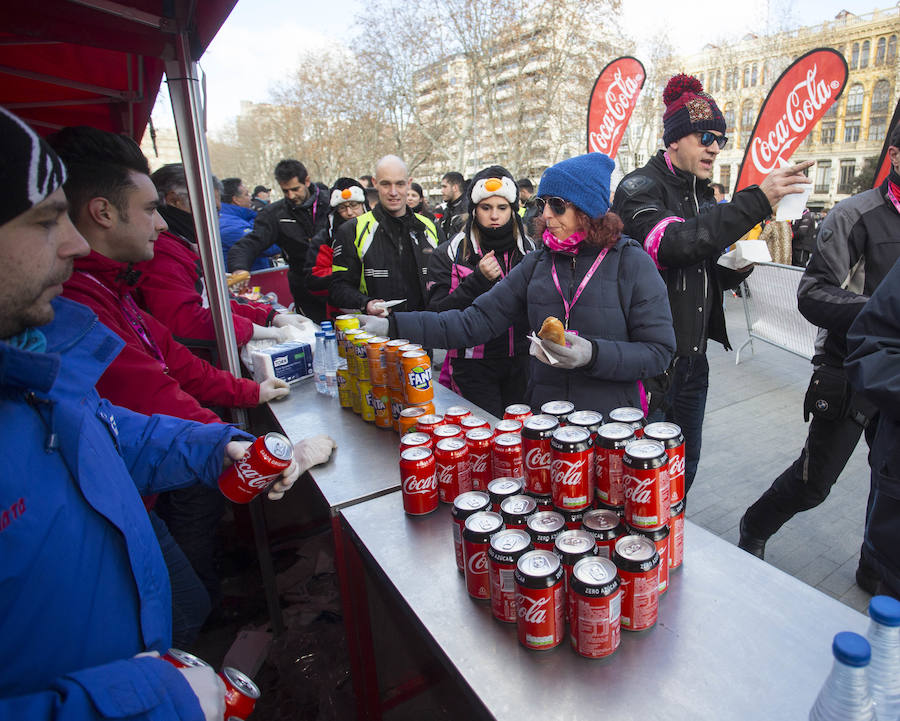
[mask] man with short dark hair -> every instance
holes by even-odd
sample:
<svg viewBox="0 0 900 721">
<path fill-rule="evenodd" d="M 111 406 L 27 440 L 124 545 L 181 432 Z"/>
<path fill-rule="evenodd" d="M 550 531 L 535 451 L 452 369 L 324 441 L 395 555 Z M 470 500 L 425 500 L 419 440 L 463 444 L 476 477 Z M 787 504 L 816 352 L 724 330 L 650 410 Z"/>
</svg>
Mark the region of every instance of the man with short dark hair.
<svg viewBox="0 0 900 721">
<path fill-rule="evenodd" d="M 722 291 L 737 286 L 749 272 L 731 271 L 716 263 L 721 253 L 767 216 L 785 194 L 800 192 L 811 181 L 802 173 L 813 161 L 773 171 L 760 186 L 751 186 L 735 193 L 730 203 L 717 204 L 709 185 L 716 157 L 727 142 L 725 120 L 714 99 L 703 91 L 702 84 L 693 76 L 677 75 L 669 81 L 662 96 L 667 108 L 663 116 L 665 150 L 661 150 L 643 167 L 629 173 L 617 187 L 612 210 L 623 220 L 626 234 L 640 242 L 655 261 L 667 285 L 677 343 L 676 357 L 667 373 L 645 383 L 651 393 L 651 419 L 672 421 L 681 427 L 686 444 L 685 489 L 689 489 L 695 476 L 700 455 L 708 382 L 707 341 L 712 338 L 730 350 L 725 324 Z"/>
<path fill-rule="evenodd" d="M 251 198 L 251 207 L 254 211 L 258 212 L 270 203 L 270 197 L 271 189 L 263 185 L 257 185 L 254 189 Z"/>
<path fill-rule="evenodd" d="M 720 183 L 711 183 L 710 186 L 713 192 L 714 198 L 716 203 L 720 203 L 727 202 L 726 195 L 726 190 L 724 185 Z"/>
<path fill-rule="evenodd" d="M 285 197 L 265 207 L 256 217 L 253 230 L 246 234 L 230 248 L 226 261 L 229 272 L 248 271 L 256 260 L 268 247 L 278 245 L 289 264 L 288 279 L 297 311 L 317 322 L 325 319 L 325 304 L 323 300 L 311 294 L 306 287 L 304 279 L 305 262 L 310 240 L 317 232 L 327 226 L 330 207 L 328 194 L 313 183 L 304 165 L 295 159 L 285 159 L 276 164 L 274 175 Z"/>
<path fill-rule="evenodd" d="M 463 228 L 467 211 L 467 205 L 464 193 L 466 185 L 463 175 L 458 172 L 452 171 L 447 173 L 442 177 L 441 190 L 443 202 L 442 216 L 440 222 L 440 226 L 447 238 L 452 237 Z"/>
</svg>

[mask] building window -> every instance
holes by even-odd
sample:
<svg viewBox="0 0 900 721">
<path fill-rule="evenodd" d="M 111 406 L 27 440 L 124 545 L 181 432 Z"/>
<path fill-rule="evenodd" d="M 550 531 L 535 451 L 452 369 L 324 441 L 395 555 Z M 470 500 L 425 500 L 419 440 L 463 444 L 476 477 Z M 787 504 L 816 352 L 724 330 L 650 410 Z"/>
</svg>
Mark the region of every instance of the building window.
<svg viewBox="0 0 900 721">
<path fill-rule="evenodd" d="M 835 117 L 838 103 L 835 101 L 829 106 L 828 110 L 824 113 L 823 117 Z"/>
<path fill-rule="evenodd" d="M 717 69 L 715 73 L 714 85 L 715 87 L 715 92 L 721 91 L 721 69 Z"/>
<path fill-rule="evenodd" d="M 743 87 L 746 88 L 750 86 L 750 65 L 745 66 L 743 73 Z"/>
<path fill-rule="evenodd" d="M 852 47 L 852 51 L 850 65 L 850 69 L 857 69 L 859 62 L 859 51 L 860 53 L 859 43 L 854 43 Z"/>
<path fill-rule="evenodd" d="M 756 86 L 758 79 L 758 71 L 757 64 L 754 63 L 752 66 L 751 77 L 751 86 Z"/>
<path fill-rule="evenodd" d="M 639 153 L 636 153 L 633 155 L 634 159 L 635 167 L 639 167 L 643 166 L 644 162 L 643 156 Z"/>
<path fill-rule="evenodd" d="M 829 144 L 833 143 L 835 139 L 836 125 L 833 121 L 830 123 L 823 123 L 821 131 L 821 143 L 825 144 Z"/>
<path fill-rule="evenodd" d="M 861 113 L 864 99 L 864 93 L 863 86 L 858 83 L 851 86 L 847 96 L 846 107 L 846 113 L 849 115 Z"/>
<path fill-rule="evenodd" d="M 855 160 L 851 159 L 849 160 L 842 160 L 840 163 L 840 175 L 838 187 L 838 193 L 845 194 L 851 193 L 852 181 L 855 175 Z"/>
<path fill-rule="evenodd" d="M 869 40 L 863 41 L 862 49 L 862 53 L 860 59 L 860 68 L 867 68 L 869 63 L 869 59 L 871 52 L 871 45 Z"/>
<path fill-rule="evenodd" d="M 897 35 L 893 35 L 888 39 L 887 52 L 887 57 L 886 61 L 888 65 L 893 64 L 896 58 L 897 52 Z"/>
<path fill-rule="evenodd" d="M 726 128 L 726 133 L 731 133 L 734 129 L 734 123 L 735 115 L 733 106 L 729 104 L 725 106 L 724 114 L 723 112 Z"/>
<path fill-rule="evenodd" d="M 888 80 L 883 79 L 876 82 L 873 92 L 871 106 L 872 112 L 887 110 L 890 99 L 890 84 Z"/>
<path fill-rule="evenodd" d="M 886 49 L 886 38 L 882 37 L 877 41 L 876 55 L 874 65 L 876 66 L 880 66 L 884 64 Z"/>
<path fill-rule="evenodd" d="M 704 82 L 704 80 L 705 74 L 702 72 L 697 75 L 699 82 L 700 80 L 701 86 Z"/>
<path fill-rule="evenodd" d="M 814 192 L 818 194 L 829 194 L 831 186 L 831 160 L 820 160 L 815 164 L 816 174 Z"/>
<path fill-rule="evenodd" d="M 855 142 L 859 140 L 860 134 L 860 120 L 846 120 L 844 130 L 845 130 L 844 137 L 844 142 Z"/>
<path fill-rule="evenodd" d="M 870 119 L 868 133 L 868 140 L 873 141 L 881 141 L 885 138 L 886 132 L 886 117 L 882 116 L 878 117 L 874 117 Z"/>
<path fill-rule="evenodd" d="M 730 164 L 728 165 L 724 165 L 720 167 L 719 178 L 719 182 L 724 186 L 726 194 L 730 191 L 731 173 L 731 168 Z"/>
<path fill-rule="evenodd" d="M 771 64 L 769 60 L 766 60 L 763 65 L 762 78 L 762 82 L 763 86 L 768 85 L 771 81 Z"/>
<path fill-rule="evenodd" d="M 752 101 L 746 100 L 741 107 L 741 128 L 742 132 L 748 135 L 755 120 L 755 113 Z"/>
</svg>

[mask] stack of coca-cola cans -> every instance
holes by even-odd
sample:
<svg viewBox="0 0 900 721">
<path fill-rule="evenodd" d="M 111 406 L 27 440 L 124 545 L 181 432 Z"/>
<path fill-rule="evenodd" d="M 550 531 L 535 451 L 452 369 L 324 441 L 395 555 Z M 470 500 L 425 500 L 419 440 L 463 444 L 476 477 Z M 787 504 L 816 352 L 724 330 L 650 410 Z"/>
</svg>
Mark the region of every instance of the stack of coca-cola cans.
<svg viewBox="0 0 900 721">
<path fill-rule="evenodd" d="M 572 647 L 583 656 L 595 658 L 611 655 L 619 645 L 620 629 L 639 631 L 651 628 L 657 621 L 660 595 L 668 589 L 670 570 L 682 566 L 684 550 L 684 439 L 677 424 L 646 422 L 640 408 L 618 408 L 609 413 L 609 423 L 595 410 L 577 410 L 569 400 L 544 403 L 539 415 L 523 404 L 508 407 L 503 419 L 493 430 L 479 418 L 431 416 L 428 423 L 401 439 L 401 473 L 404 510 L 412 516 L 434 512 L 441 502 L 452 504 L 453 534 L 456 562 L 472 598 L 490 601 L 493 615 L 502 622 L 517 623 L 519 641 L 529 649 L 551 649 L 562 642 L 567 624 Z M 462 429 L 465 418 L 471 418 L 461 438 L 455 431 L 437 432 L 443 424 Z"/>
</svg>

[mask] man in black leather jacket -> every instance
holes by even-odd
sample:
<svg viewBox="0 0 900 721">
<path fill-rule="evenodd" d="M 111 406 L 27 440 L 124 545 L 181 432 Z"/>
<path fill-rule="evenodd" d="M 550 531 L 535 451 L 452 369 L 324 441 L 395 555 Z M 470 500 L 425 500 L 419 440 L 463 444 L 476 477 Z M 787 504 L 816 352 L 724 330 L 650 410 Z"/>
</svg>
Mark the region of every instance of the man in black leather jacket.
<svg viewBox="0 0 900 721">
<path fill-rule="evenodd" d="M 667 107 L 663 117 L 665 150 L 661 150 L 644 166 L 627 175 L 616 189 L 613 209 L 624 221 L 626 234 L 640 242 L 655 261 L 667 285 L 677 344 L 676 356 L 665 376 L 645 383 L 651 392 L 651 420 L 667 420 L 680 425 L 686 441 L 685 488 L 689 489 L 695 477 L 700 454 L 708 382 L 707 341 L 710 337 L 730 349 L 722 304 L 722 290 L 736 287 L 748 273 L 728 270 L 716 263 L 722 252 L 768 215 L 784 195 L 802 190 L 802 185 L 811 182 L 802 174 L 812 161 L 773 171 L 760 186 L 751 186 L 734 193 L 731 202 L 717 204 L 709 186 L 716 157 L 727 141 L 725 121 L 713 98 L 704 92 L 699 81 L 691 76 L 677 75 L 668 82 L 663 97 Z"/>
</svg>

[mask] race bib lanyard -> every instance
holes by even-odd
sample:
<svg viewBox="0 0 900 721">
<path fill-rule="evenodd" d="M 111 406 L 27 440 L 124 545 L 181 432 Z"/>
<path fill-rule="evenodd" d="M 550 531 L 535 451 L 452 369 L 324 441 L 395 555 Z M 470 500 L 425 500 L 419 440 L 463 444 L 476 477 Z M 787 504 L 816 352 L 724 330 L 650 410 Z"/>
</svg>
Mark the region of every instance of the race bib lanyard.
<svg viewBox="0 0 900 721">
<path fill-rule="evenodd" d="M 583 279 L 576 290 L 571 302 L 567 300 L 561 288 L 555 264 L 555 255 L 551 267 L 551 274 L 556 288 L 563 302 L 565 314 L 564 327 L 567 332 L 569 329 L 569 320 L 571 312 L 583 291 L 594 274 L 607 253 L 608 249 L 604 248 L 599 254 L 588 270 Z"/>
</svg>

